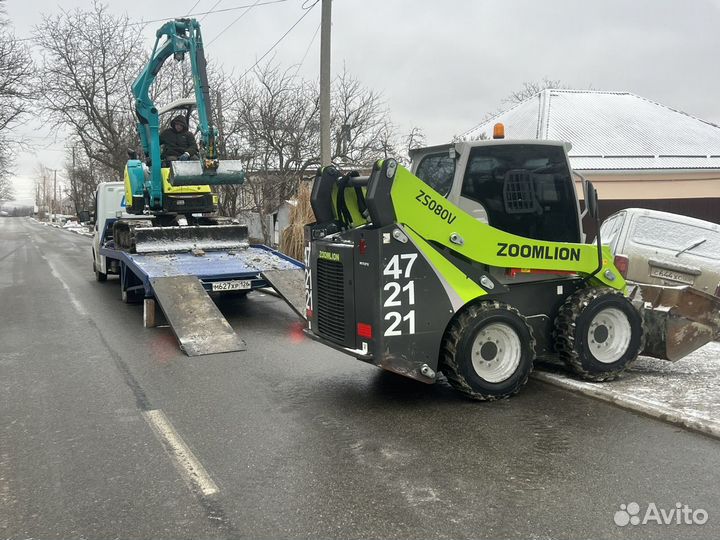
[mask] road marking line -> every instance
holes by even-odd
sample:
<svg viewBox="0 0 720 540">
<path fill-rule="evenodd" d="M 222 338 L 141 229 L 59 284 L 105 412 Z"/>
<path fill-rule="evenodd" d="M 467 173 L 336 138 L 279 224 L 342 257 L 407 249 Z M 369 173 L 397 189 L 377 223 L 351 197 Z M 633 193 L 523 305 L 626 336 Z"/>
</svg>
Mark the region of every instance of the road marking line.
<svg viewBox="0 0 720 540">
<path fill-rule="evenodd" d="M 158 409 L 142 411 L 143 416 L 163 445 L 178 470 L 187 482 L 207 496 L 216 494 L 219 490 L 205 469 L 176 431 L 163 411 Z"/>
<path fill-rule="evenodd" d="M 61 276 L 54 265 L 49 258 L 45 256 L 40 252 L 40 257 L 47 263 L 50 268 L 51 273 L 61 284 L 70 298 L 72 304 L 80 315 L 87 316 L 88 314 L 84 308 L 82 304 L 77 298 L 72 291 L 70 287 Z"/>
</svg>

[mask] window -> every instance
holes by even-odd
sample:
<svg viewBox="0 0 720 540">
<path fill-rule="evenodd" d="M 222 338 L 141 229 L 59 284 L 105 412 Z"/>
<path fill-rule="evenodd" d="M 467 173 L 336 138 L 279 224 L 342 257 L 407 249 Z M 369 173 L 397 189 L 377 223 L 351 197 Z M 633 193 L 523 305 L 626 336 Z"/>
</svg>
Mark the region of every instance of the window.
<svg viewBox="0 0 720 540">
<path fill-rule="evenodd" d="M 577 204 L 573 183 L 563 148 L 559 146 L 536 144 L 480 145 L 472 149 L 463 181 L 462 196 L 480 203 L 487 212 L 489 224 L 506 232 L 533 239 L 563 242 L 581 242 L 577 213 Z"/>
<path fill-rule="evenodd" d="M 455 159 L 449 156 L 447 152 L 440 154 L 434 154 L 423 157 L 416 171 L 416 176 L 433 189 L 445 197 L 448 195 L 451 189 L 455 172 Z"/>
<path fill-rule="evenodd" d="M 720 232 L 700 226 L 646 216 L 642 216 L 638 220 L 633 232 L 633 241 L 637 243 L 669 250 L 676 253 L 684 250 L 688 254 L 717 260 L 720 259 Z"/>
<path fill-rule="evenodd" d="M 601 240 L 604 245 L 609 245 L 613 253 L 615 253 L 618 239 L 624 223 L 625 217 L 625 213 L 614 216 L 605 221 L 602 225 L 600 231 Z"/>
</svg>

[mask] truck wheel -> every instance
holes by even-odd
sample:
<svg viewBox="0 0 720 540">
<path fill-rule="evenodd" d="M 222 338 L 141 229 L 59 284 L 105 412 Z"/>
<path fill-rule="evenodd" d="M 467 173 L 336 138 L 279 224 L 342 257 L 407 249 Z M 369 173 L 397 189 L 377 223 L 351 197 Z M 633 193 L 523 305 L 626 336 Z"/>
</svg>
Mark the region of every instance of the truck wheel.
<svg viewBox="0 0 720 540">
<path fill-rule="evenodd" d="M 560 309 L 555 322 L 556 350 L 567 365 L 584 379 L 594 381 L 605 381 L 614 379 L 631 363 L 635 360 L 642 349 L 643 334 L 642 317 L 632 304 L 620 291 L 603 287 L 580 290 L 568 298 Z"/>
<path fill-rule="evenodd" d="M 130 291 L 121 288 L 121 300 L 125 303 L 130 304 L 134 304 L 142 302 L 144 298 L 144 291 L 140 292 L 136 291 Z"/>
<path fill-rule="evenodd" d="M 93 261 L 93 270 L 95 274 L 96 281 L 101 282 L 103 282 L 107 280 L 107 274 L 105 273 L 100 272 L 97 268 L 95 261 Z"/>
<path fill-rule="evenodd" d="M 535 356 L 535 341 L 532 330 L 522 315 L 514 308 L 495 300 L 472 305 L 455 318 L 445 335 L 441 351 L 441 369 L 450 384 L 457 390 L 474 399 L 486 401 L 506 398 L 516 393 L 527 382 Z"/>
</svg>

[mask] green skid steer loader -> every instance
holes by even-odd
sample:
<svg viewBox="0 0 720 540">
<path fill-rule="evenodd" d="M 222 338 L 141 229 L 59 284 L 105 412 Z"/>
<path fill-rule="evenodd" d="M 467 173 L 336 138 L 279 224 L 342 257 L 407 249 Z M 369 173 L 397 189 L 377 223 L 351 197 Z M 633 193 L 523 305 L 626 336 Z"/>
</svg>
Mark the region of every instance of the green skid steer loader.
<svg viewBox="0 0 720 540">
<path fill-rule="evenodd" d="M 414 152 L 414 175 L 390 158 L 376 163 L 367 178 L 355 172 L 343 175 L 330 165 L 319 170 L 312 189 L 311 202 L 316 221 L 306 227 L 306 292 L 307 334 L 318 341 L 377 366 L 431 384 L 440 371 L 458 391 L 481 401 L 510 397 L 525 384 L 537 358 L 557 355 L 585 380 L 604 381 L 617 377 L 641 352 L 673 361 L 718 337 L 720 300 L 699 291 L 671 289 L 669 297 L 656 287 L 629 286 L 615 266 L 608 246 L 585 243 L 580 207 L 564 142 L 510 140 L 499 139 L 432 147 Z M 597 220 L 597 193 L 590 182 L 582 181 L 588 213 Z M 663 306 L 663 298 L 673 298 L 677 306 Z"/>
</svg>

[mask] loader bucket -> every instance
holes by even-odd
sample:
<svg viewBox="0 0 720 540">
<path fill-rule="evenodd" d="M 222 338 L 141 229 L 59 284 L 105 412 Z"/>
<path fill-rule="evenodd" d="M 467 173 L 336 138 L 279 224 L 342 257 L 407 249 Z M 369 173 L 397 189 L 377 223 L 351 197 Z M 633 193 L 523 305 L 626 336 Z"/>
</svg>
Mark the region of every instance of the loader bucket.
<svg viewBox="0 0 720 540">
<path fill-rule="evenodd" d="M 711 341 L 720 339 L 720 298 L 711 295 L 688 286 L 671 287 L 643 284 L 631 284 L 630 297 L 634 302 L 640 300 L 642 305 L 645 330 L 645 348 L 641 354 L 674 362 L 686 356 Z"/>
<path fill-rule="evenodd" d="M 240 249 L 248 247 L 248 230 L 246 225 L 204 225 L 200 226 L 146 227 L 134 229 L 135 243 L 135 249 L 137 253 L 174 253 L 190 251 L 194 249 L 205 251 L 211 251 L 235 249 Z"/>
<path fill-rule="evenodd" d="M 243 170 L 241 161 L 237 160 L 220 160 L 217 169 L 213 171 L 209 170 L 204 170 L 200 161 L 171 161 L 171 173 L 169 179 L 169 183 L 174 186 L 215 185 L 242 184 L 245 179 L 245 173 Z"/>
</svg>

